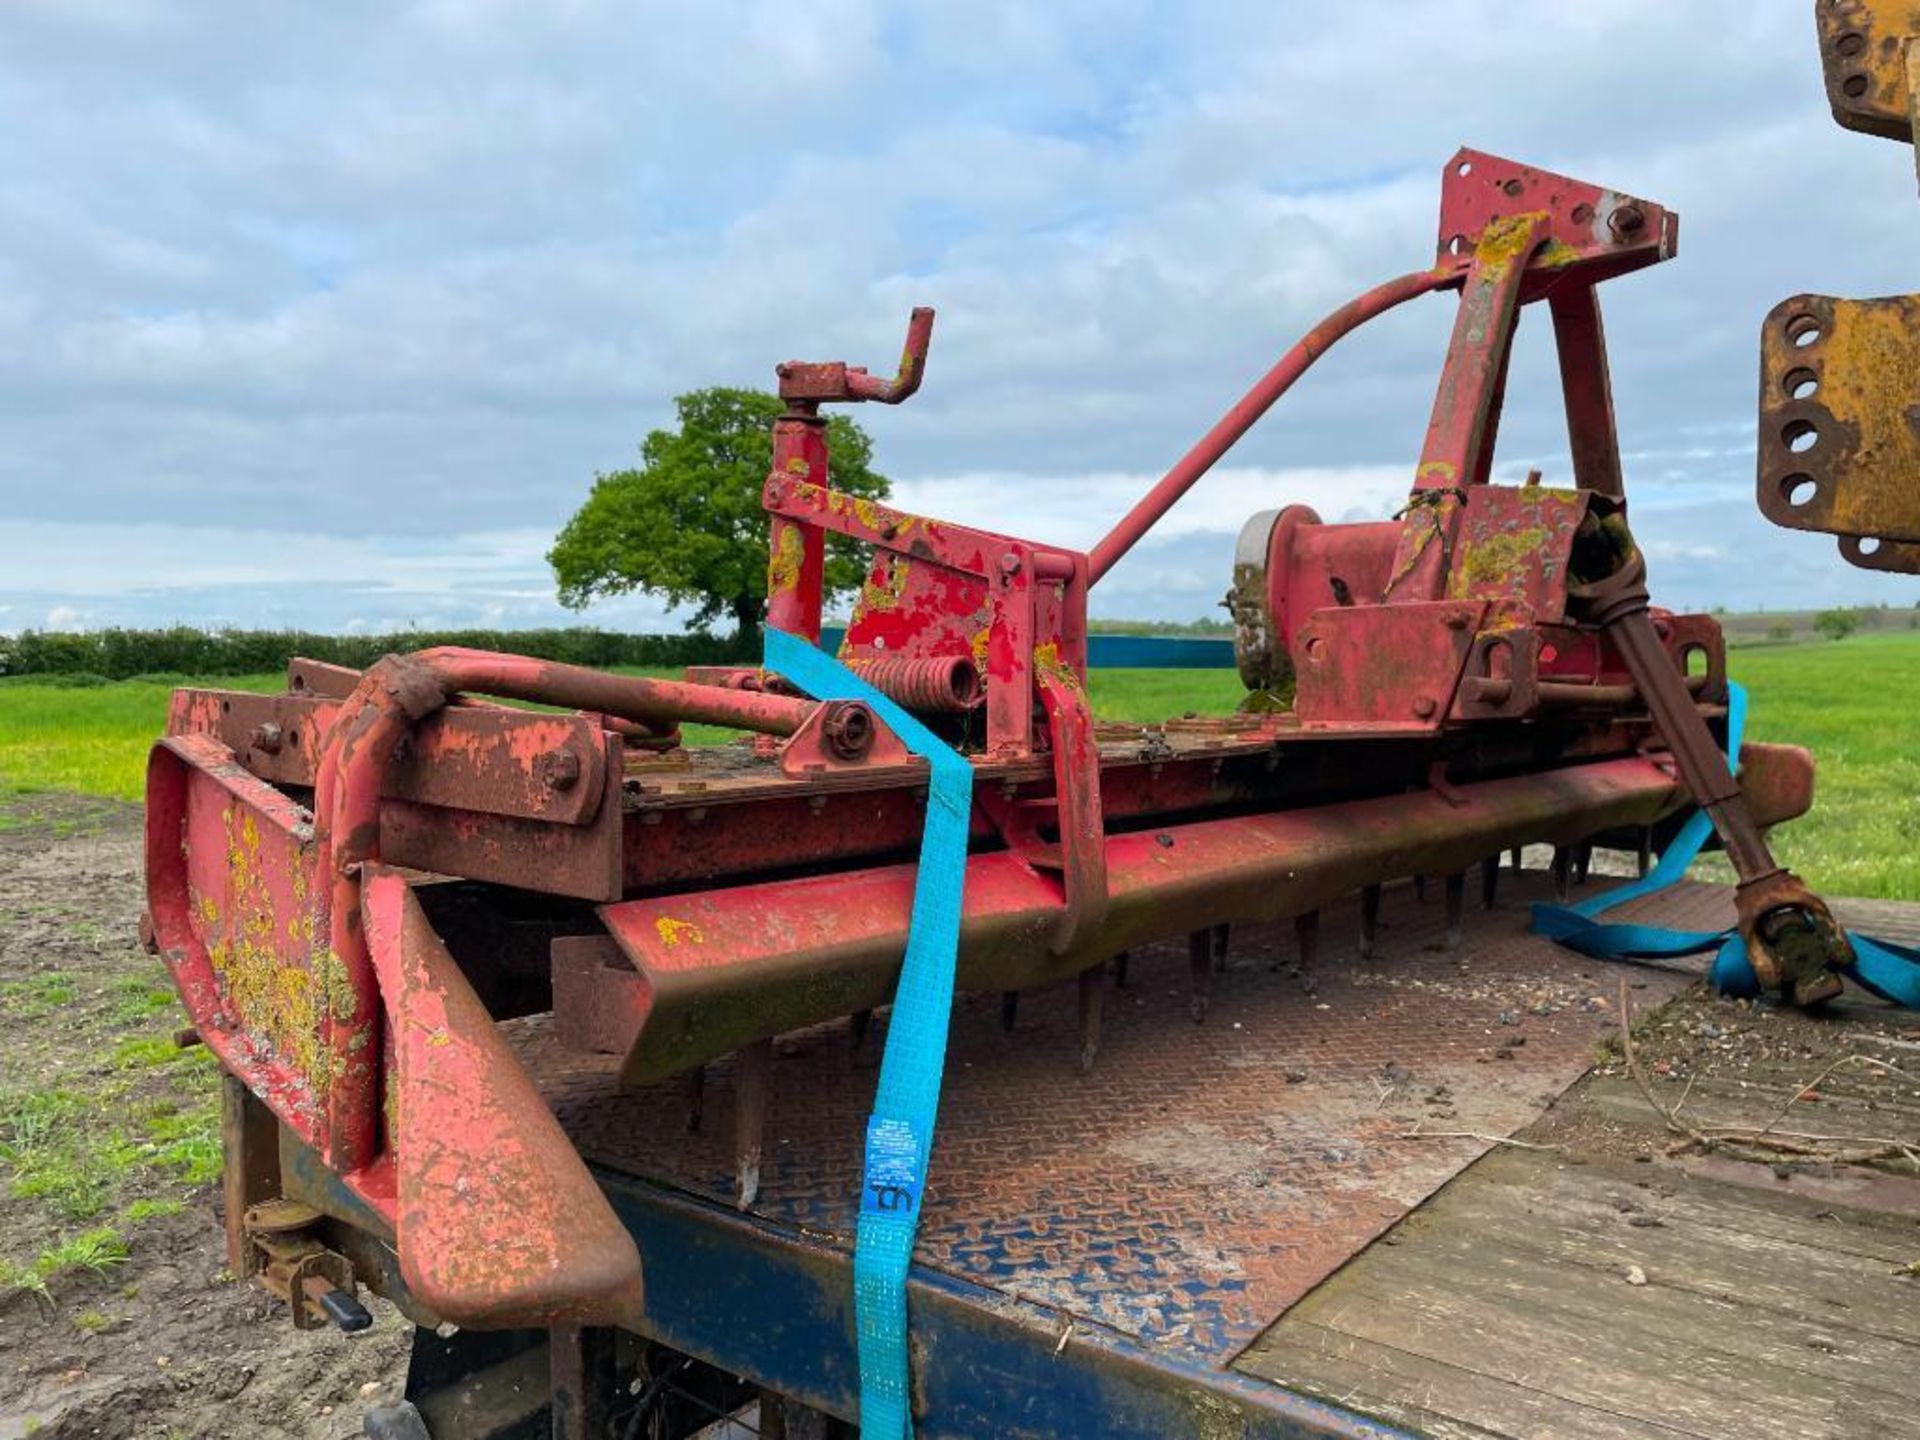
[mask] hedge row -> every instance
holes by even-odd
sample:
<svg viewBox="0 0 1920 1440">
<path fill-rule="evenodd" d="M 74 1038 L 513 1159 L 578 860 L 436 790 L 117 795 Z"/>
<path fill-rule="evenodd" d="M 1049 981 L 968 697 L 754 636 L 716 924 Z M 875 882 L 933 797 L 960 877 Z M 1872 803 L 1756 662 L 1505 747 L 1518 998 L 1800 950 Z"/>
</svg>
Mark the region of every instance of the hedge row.
<svg viewBox="0 0 1920 1440">
<path fill-rule="evenodd" d="M 628 634 L 585 628 L 503 631 L 480 630 L 416 631 L 385 635 L 320 635 L 301 631 L 205 630 L 180 626 L 161 630 L 107 629 L 82 632 L 25 631 L 15 636 L 0 635 L 0 675 L 96 675 L 116 680 L 157 673 L 200 676 L 237 675 L 279 671 L 294 655 L 363 669 L 386 654 L 444 645 L 503 651 L 587 666 L 720 664 L 753 658 L 732 636 Z"/>
</svg>

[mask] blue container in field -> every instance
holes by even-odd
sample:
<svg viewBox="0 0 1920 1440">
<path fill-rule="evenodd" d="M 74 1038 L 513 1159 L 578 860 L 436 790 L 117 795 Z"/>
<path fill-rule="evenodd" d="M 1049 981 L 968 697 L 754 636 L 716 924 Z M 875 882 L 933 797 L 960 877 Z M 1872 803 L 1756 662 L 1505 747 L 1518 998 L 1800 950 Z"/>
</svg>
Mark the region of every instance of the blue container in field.
<svg viewBox="0 0 1920 1440">
<path fill-rule="evenodd" d="M 1235 665 L 1233 642 L 1225 638 L 1141 635 L 1104 635 L 1095 633 L 1089 636 L 1089 666 L 1098 669 L 1128 668 L 1173 669 L 1233 669 Z M 837 650 L 844 636 L 844 627 L 828 626 L 822 628 L 821 645 L 831 652 Z"/>
</svg>

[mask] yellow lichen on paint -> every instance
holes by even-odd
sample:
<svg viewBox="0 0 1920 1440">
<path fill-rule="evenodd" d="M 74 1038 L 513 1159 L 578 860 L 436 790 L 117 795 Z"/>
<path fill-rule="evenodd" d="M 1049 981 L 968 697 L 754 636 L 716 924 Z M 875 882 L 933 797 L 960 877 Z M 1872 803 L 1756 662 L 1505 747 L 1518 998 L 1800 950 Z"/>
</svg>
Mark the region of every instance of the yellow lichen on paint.
<svg viewBox="0 0 1920 1440">
<path fill-rule="evenodd" d="M 863 585 L 855 613 L 897 608 L 904 594 L 910 575 L 910 566 L 905 559 L 882 554 L 876 559 L 873 570 Z"/>
<path fill-rule="evenodd" d="M 790 522 L 776 520 L 768 570 L 768 589 L 771 595 L 797 589 L 806 554 L 805 539 L 798 526 Z"/>
<path fill-rule="evenodd" d="M 313 958 L 308 956 L 315 924 L 298 852 L 291 853 L 296 913 L 282 922 L 267 884 L 262 858 L 262 833 L 255 814 L 230 807 L 222 811 L 227 863 L 224 922 L 212 896 L 201 896 L 196 906 L 208 926 L 207 954 L 227 1016 L 263 1051 L 277 1058 L 322 1096 L 343 1068 L 343 1060 L 327 1042 L 328 1020 L 352 1020 L 358 1011 L 357 999 L 343 964 L 329 951 Z"/>
<path fill-rule="evenodd" d="M 1502 279 L 1513 262 L 1526 260 L 1533 247 L 1534 223 L 1547 218 L 1542 211 L 1499 218 L 1490 222 L 1482 231 L 1475 248 L 1474 259 L 1483 281 L 1493 283 Z"/>
<path fill-rule="evenodd" d="M 1552 535 L 1546 526 L 1535 526 L 1505 532 L 1479 540 L 1459 556 L 1449 584 L 1450 598 L 1461 598 L 1471 593 L 1493 588 L 1517 595 L 1524 592 L 1533 559 L 1543 553 Z"/>
<path fill-rule="evenodd" d="M 697 923 L 664 916 L 656 918 L 655 927 L 663 944 L 672 949 L 684 942 L 696 944 L 704 943 L 704 932 Z"/>
<path fill-rule="evenodd" d="M 1036 646 L 1033 653 L 1035 672 L 1055 685 L 1084 697 L 1084 692 L 1079 675 L 1061 659 L 1057 642 L 1049 642 Z"/>
<path fill-rule="evenodd" d="M 805 475 L 809 473 L 810 469 L 808 462 L 803 457 L 793 456 L 786 461 L 785 468 L 790 474 Z"/>
</svg>

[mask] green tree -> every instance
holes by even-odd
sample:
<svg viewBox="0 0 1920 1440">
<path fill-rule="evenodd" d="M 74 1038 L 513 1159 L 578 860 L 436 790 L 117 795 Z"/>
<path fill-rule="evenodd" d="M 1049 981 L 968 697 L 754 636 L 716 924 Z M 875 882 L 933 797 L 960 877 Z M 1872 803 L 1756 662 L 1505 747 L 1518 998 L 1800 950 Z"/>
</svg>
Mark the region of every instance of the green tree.
<svg viewBox="0 0 1920 1440">
<path fill-rule="evenodd" d="M 652 431 L 641 444 L 641 466 L 597 475 L 588 499 L 562 529 L 548 555 L 563 605 L 578 609 L 598 598 L 641 590 L 677 605 L 695 604 L 694 627 L 704 631 L 725 616 L 743 641 L 753 636 L 765 613 L 768 522 L 759 499 L 771 465 L 771 427 L 784 408 L 776 395 L 716 386 L 677 398 L 678 427 Z M 889 479 L 870 468 L 872 442 L 852 420 L 837 414 L 827 422 L 834 489 L 875 500 L 890 494 Z M 859 545 L 844 537 L 829 535 L 825 582 L 828 598 L 857 588 L 865 569 Z"/>
<path fill-rule="evenodd" d="M 1844 608 L 1822 610 L 1814 617 L 1813 626 L 1816 632 L 1834 641 L 1842 640 L 1858 629 L 1860 615 L 1855 610 Z"/>
</svg>

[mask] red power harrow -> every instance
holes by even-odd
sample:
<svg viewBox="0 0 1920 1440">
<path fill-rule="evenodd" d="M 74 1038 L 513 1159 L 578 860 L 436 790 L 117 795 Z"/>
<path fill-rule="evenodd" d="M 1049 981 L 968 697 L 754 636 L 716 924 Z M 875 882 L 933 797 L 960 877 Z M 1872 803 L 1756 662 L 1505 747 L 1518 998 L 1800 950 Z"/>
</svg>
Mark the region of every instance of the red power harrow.
<svg viewBox="0 0 1920 1440">
<path fill-rule="evenodd" d="M 1503 852 L 1534 842 L 1557 847 L 1556 875 L 1594 843 L 1633 847 L 1696 801 L 1709 807 L 1741 877 L 1740 918 L 1759 975 L 1806 1003 L 1832 992 L 1846 945 L 1818 900 L 1770 858 L 1760 828 L 1806 810 L 1813 770 L 1803 750 L 1748 744 L 1737 783 L 1713 738 L 1726 698 L 1723 638 L 1710 617 L 1651 610 L 1626 511 L 1596 284 L 1673 256 L 1678 221 L 1660 205 L 1465 150 L 1445 167 L 1436 261 L 1347 304 L 1299 342 L 1090 553 L 968 528 L 849 497 L 832 489 L 822 404 L 905 400 L 923 379 L 933 313 L 916 310 L 895 379 L 840 364 L 785 364 L 765 506 L 771 518 L 770 623 L 817 640 L 827 536 L 850 536 L 873 553 L 840 658 L 963 750 L 977 776 L 958 972 L 962 986 L 1006 993 L 1082 976 L 1082 1064 L 1097 1050 L 1101 966 L 1145 941 L 1189 934 L 1196 1020 L 1228 924 L 1292 918 L 1310 956 L 1321 906 L 1359 891 L 1365 949 L 1383 881 L 1440 876 L 1456 923 L 1471 866 L 1491 889 Z M 762 670 L 703 670 L 674 683 L 465 650 L 426 650 L 353 672 L 296 660 L 283 695 L 179 691 L 148 776 L 150 934 L 229 1079 L 229 1232 L 235 1268 L 285 1293 L 302 1324 L 339 1312 L 356 1279 L 397 1293 L 415 1316 L 472 1327 L 630 1325 L 642 1316 L 641 1257 L 497 1024 L 547 1010 L 566 1045 L 618 1057 L 628 1085 L 686 1074 L 696 1115 L 702 1065 L 738 1051 L 741 1192 L 751 1198 L 773 1035 L 885 1004 L 906 943 L 927 772 L 867 706 L 810 701 Z M 1321 353 L 1372 315 L 1439 290 L 1459 292 L 1458 313 L 1405 510 L 1392 521 L 1328 525 L 1302 505 L 1257 514 L 1242 532 L 1230 597 L 1248 700 L 1235 714 L 1145 727 L 1097 722 L 1085 695 L 1088 591 Z M 1554 325 L 1574 463 L 1571 488 L 1489 483 L 1512 335 L 1522 307 L 1544 301 Z M 682 721 L 746 731 L 738 744 L 681 747 Z"/>
</svg>

